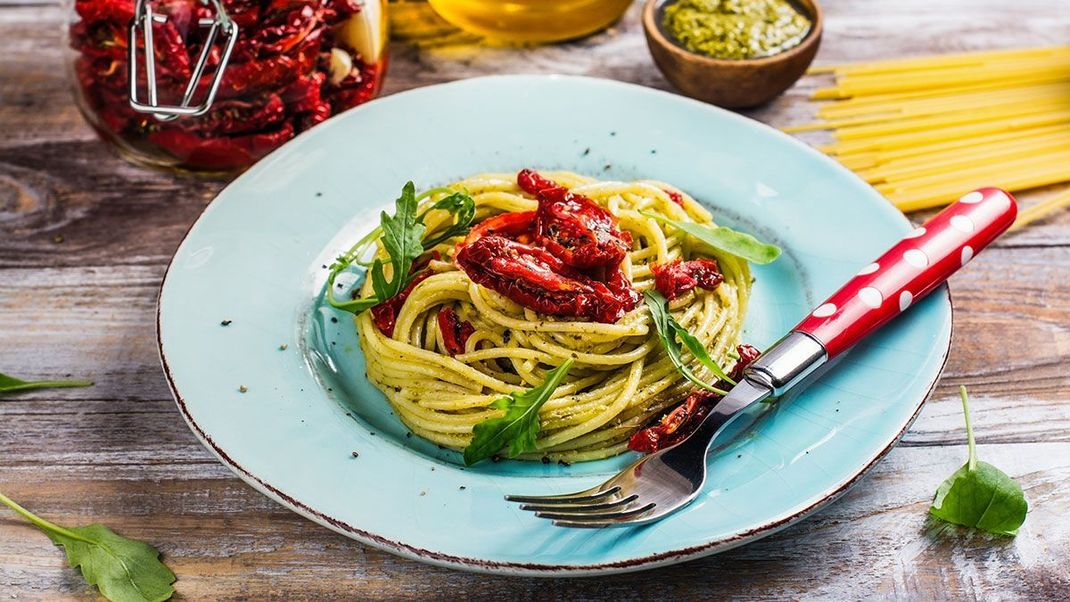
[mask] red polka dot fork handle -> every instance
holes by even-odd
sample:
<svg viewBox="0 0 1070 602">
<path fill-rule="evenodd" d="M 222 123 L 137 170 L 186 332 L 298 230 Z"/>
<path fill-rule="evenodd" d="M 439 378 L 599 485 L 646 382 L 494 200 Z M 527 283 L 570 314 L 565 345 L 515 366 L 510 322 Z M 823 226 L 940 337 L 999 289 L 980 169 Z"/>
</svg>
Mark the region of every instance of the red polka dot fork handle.
<svg viewBox="0 0 1070 602">
<path fill-rule="evenodd" d="M 940 285 L 1013 224 L 1017 213 L 1016 202 L 1010 194 L 997 188 L 982 188 L 967 194 L 906 236 L 875 261 L 867 266 L 799 323 L 794 330 L 806 334 L 822 344 L 829 360 L 845 351 L 876 329 L 901 313 Z"/>
</svg>

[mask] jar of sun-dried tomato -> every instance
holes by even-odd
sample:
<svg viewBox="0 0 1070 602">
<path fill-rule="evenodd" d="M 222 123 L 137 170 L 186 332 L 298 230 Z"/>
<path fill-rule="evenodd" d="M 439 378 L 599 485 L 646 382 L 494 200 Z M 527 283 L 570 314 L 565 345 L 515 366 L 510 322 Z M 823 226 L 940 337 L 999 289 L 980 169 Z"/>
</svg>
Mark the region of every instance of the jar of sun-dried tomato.
<svg viewBox="0 0 1070 602">
<path fill-rule="evenodd" d="M 386 64 L 385 0 L 67 0 L 72 17 L 68 30 L 69 61 L 77 104 L 91 125 L 125 157 L 137 163 L 183 171 L 224 174 L 244 169 L 297 134 L 346 109 L 370 100 L 378 94 Z"/>
</svg>

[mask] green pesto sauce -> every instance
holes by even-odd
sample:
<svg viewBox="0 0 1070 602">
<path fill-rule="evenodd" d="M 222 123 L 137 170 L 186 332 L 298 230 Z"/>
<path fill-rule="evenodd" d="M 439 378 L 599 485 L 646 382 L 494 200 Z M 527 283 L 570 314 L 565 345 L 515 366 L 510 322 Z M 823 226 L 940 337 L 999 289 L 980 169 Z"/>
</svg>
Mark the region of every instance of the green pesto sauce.
<svg viewBox="0 0 1070 602">
<path fill-rule="evenodd" d="M 787 0 L 677 0 L 664 9 L 663 27 L 685 48 L 693 52 L 721 59 L 751 59 L 771 56 L 798 45 L 811 29 L 811 22 Z"/>
</svg>

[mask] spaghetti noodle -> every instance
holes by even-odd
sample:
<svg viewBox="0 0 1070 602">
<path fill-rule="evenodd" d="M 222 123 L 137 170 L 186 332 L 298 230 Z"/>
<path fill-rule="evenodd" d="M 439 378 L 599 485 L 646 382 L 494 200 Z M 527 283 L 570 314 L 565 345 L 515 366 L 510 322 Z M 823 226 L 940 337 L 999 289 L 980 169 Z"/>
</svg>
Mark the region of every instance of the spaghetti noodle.
<svg viewBox="0 0 1070 602">
<path fill-rule="evenodd" d="M 785 127 L 784 131 L 795 133 L 829 130 L 835 142 L 818 147 L 858 173 L 903 211 L 925 210 L 947 204 L 979 182 L 1017 191 L 1070 181 L 1070 74 L 1070 46 L 1047 47 L 966 53 L 814 68 L 810 73 L 834 75 L 835 86 L 817 89 L 811 97 L 827 101 L 816 111 L 822 121 Z M 1062 206 L 1057 203 L 1043 206 L 1048 213 Z"/>
<path fill-rule="evenodd" d="M 404 424 L 420 437 L 449 448 L 461 450 L 471 442 L 473 426 L 503 413 L 490 404 L 516 390 L 537 387 L 549 371 L 570 359 L 574 360 L 568 374 L 539 411 L 539 433 L 535 450 L 519 456 L 523 459 L 582 461 L 609 457 L 627 449 L 629 438 L 693 389 L 665 353 L 647 310 L 639 303 L 626 304 L 619 320 L 542 314 L 489 287 L 476 283 L 455 259 L 473 234 L 449 238 L 426 250 L 427 260 L 386 330 L 373 311 L 359 312 L 355 319 L 371 382 L 381 389 Z M 545 178 L 595 203 L 611 215 L 623 241 L 631 240 L 618 260 L 625 286 L 637 293 L 655 288 L 655 271 L 677 260 L 714 259 L 722 277 L 708 290 L 700 285 L 676 295 L 668 304 L 674 318 L 704 345 L 719 367 L 734 364 L 752 281 L 746 260 L 718 252 L 653 217 L 713 225 L 710 213 L 692 198 L 667 184 L 654 181 L 619 182 L 601 181 L 566 172 L 548 172 Z M 425 241 L 452 225 L 449 212 L 427 208 L 451 194 L 463 190 L 475 201 L 475 233 L 494 216 L 530 216 L 541 204 L 519 187 L 515 175 L 484 173 L 425 193 L 419 209 L 426 225 Z M 713 383 L 717 378 L 692 356 L 684 354 L 692 373 Z M 373 283 L 364 282 L 357 298 L 375 297 Z M 374 255 L 384 261 L 389 258 L 380 241 Z"/>
</svg>

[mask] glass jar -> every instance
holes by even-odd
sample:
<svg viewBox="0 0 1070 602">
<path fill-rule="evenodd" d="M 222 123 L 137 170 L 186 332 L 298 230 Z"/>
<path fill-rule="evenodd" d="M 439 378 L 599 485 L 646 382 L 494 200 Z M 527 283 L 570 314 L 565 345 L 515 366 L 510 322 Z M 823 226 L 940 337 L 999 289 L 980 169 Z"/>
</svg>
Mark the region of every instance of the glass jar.
<svg viewBox="0 0 1070 602">
<path fill-rule="evenodd" d="M 66 0 L 71 18 L 67 34 L 68 63 L 76 101 L 85 118 L 104 139 L 114 144 L 123 156 L 135 163 L 184 171 L 223 175 L 240 171 L 301 132 L 342 111 L 371 99 L 379 93 L 386 64 L 386 20 L 382 0 Z"/>
<path fill-rule="evenodd" d="M 579 38 L 604 29 L 620 18 L 634 0 L 428 0 L 432 7 L 446 20 L 463 29 L 495 40 L 513 43 L 547 43 Z"/>
</svg>

